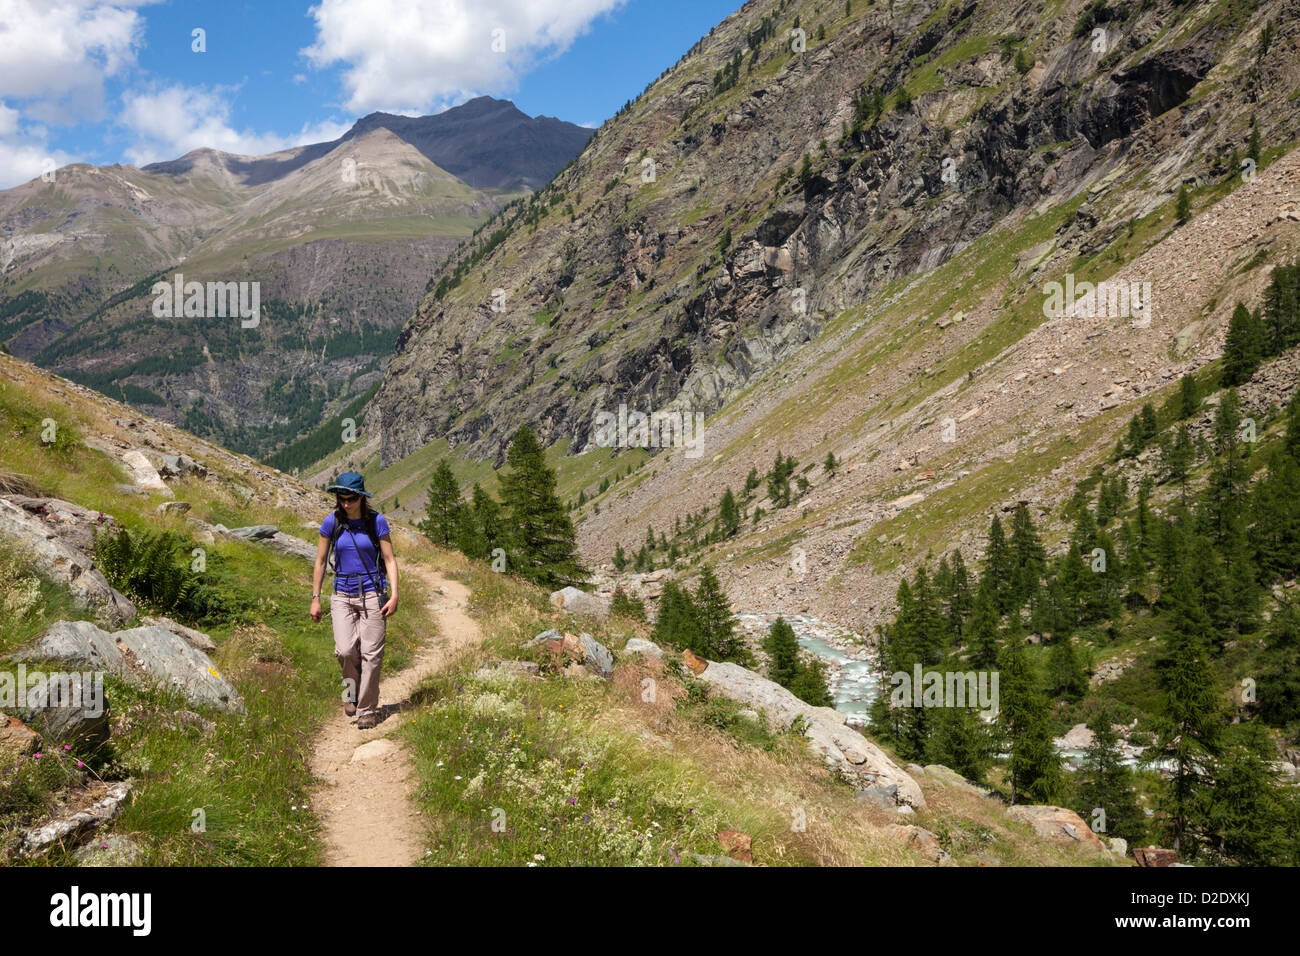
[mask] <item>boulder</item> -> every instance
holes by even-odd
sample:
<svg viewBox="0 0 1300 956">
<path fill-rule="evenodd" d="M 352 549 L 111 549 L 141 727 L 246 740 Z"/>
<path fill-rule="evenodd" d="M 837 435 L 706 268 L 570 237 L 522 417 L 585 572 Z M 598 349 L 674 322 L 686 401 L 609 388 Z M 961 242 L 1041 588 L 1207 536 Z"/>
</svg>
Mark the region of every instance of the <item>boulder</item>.
<svg viewBox="0 0 1300 956">
<path fill-rule="evenodd" d="M 1079 844 L 1096 851 L 1105 852 L 1106 848 L 1084 821 L 1074 811 L 1061 807 L 1046 805 L 1013 805 L 1007 809 L 1007 815 L 1015 820 L 1029 824 L 1037 834 L 1059 843 Z"/>
<path fill-rule="evenodd" d="M 723 830 L 718 832 L 717 839 L 730 858 L 743 863 L 752 863 L 752 839 L 749 834 L 736 830 Z"/>
<path fill-rule="evenodd" d="M 1170 849 L 1152 847 L 1136 848 L 1132 852 L 1139 867 L 1166 867 L 1178 865 L 1179 861 L 1177 851 Z"/>
<path fill-rule="evenodd" d="M 279 531 L 274 525 L 258 525 L 226 530 L 223 534 L 243 540 L 260 544 L 280 553 L 295 557 L 300 557 L 314 561 L 317 553 L 317 546 L 294 536 Z"/>
<path fill-rule="evenodd" d="M 690 672 L 696 676 L 701 675 L 709 667 L 709 662 L 699 657 L 689 650 L 682 650 L 682 656 L 684 665 Z"/>
<path fill-rule="evenodd" d="M 1121 857 L 1127 857 L 1128 853 L 1128 847 L 1126 839 L 1116 837 L 1106 839 L 1106 843 L 1111 852 Z"/>
<path fill-rule="evenodd" d="M 651 641 L 645 639 L 633 637 L 629 640 L 624 649 L 625 654 L 641 653 L 649 656 L 662 657 L 663 651 L 658 645 Z"/>
<path fill-rule="evenodd" d="M 843 715 L 832 709 L 811 706 L 780 685 L 736 664 L 727 662 L 703 662 L 707 666 L 697 675 L 724 696 L 761 711 L 778 727 L 787 728 L 798 718 L 802 718 L 804 732 L 832 769 L 844 775 L 865 780 L 868 784 L 897 785 L 897 802 L 919 808 L 926 804 L 920 785 L 872 742 L 845 724 Z"/>
<path fill-rule="evenodd" d="M 112 673 L 139 686 L 157 682 L 174 689 L 194 703 L 232 712 L 243 712 L 244 705 L 239 693 L 215 668 L 210 658 L 165 627 L 148 626 L 108 633 L 88 622 L 57 622 L 32 644 L 10 656 L 17 660 L 58 660 Z"/>
<path fill-rule="evenodd" d="M 951 789 L 957 789 L 977 796 L 986 797 L 992 794 L 990 790 L 975 785 L 947 766 L 936 764 L 924 766 L 924 773 L 930 778 Z"/>
<path fill-rule="evenodd" d="M 132 449 L 122 455 L 122 460 L 135 484 L 146 491 L 159 493 L 169 497 L 173 494 L 148 458 L 141 451 Z"/>
<path fill-rule="evenodd" d="M 92 788 L 89 798 L 89 804 L 82 809 L 60 815 L 47 823 L 30 829 L 22 836 L 17 852 L 21 857 L 34 857 L 44 855 L 53 845 L 68 845 L 80 842 L 85 836 L 115 820 L 130 794 L 132 786 L 129 780 L 109 783 L 96 783 Z"/>
<path fill-rule="evenodd" d="M 23 706 L 16 708 L 23 720 L 38 730 L 46 740 L 61 742 L 79 742 L 96 749 L 107 744 L 110 736 L 110 712 L 104 693 L 102 680 L 96 682 L 94 674 L 43 672 L 39 680 L 31 683 L 32 671 L 27 677 Z"/>
<path fill-rule="evenodd" d="M 191 476 L 206 477 L 208 468 L 183 454 L 179 455 L 163 455 L 160 470 L 161 474 L 166 477 L 186 477 Z"/>
<path fill-rule="evenodd" d="M 79 848 L 73 855 L 76 865 L 84 867 L 118 867 L 139 865 L 144 855 L 144 850 L 131 838 L 117 834 L 113 834 L 98 840 L 95 840 Z"/>
<path fill-rule="evenodd" d="M 183 501 L 169 501 L 161 504 L 155 509 L 157 514 L 164 516 L 175 514 L 183 514 L 191 509 L 191 503 Z"/>
<path fill-rule="evenodd" d="M 584 651 L 584 662 L 592 672 L 603 678 L 609 678 L 613 672 L 613 657 L 611 652 L 591 635 L 585 632 L 578 636 Z"/>
<path fill-rule="evenodd" d="M 216 650 L 216 644 L 208 635 L 200 631 L 190 628 L 164 616 L 152 616 L 144 615 L 140 620 L 145 625 L 163 627 L 181 637 L 193 647 L 204 653 L 209 654 Z"/>
<path fill-rule="evenodd" d="M 0 536 L 11 549 L 24 555 L 42 577 L 67 587 L 78 606 L 92 611 L 109 626 L 120 626 L 136 616 L 136 608 L 130 600 L 110 586 L 102 574 L 93 568 L 93 562 L 88 554 L 68 543 L 67 535 L 58 528 L 31 514 L 11 501 L 0 497 Z"/>
<path fill-rule="evenodd" d="M 6 748 L 21 755 L 29 755 L 38 751 L 43 743 L 40 735 L 28 727 L 18 718 L 0 713 L 0 748 Z"/>
<path fill-rule="evenodd" d="M 861 802 L 883 809 L 893 809 L 899 805 L 897 784 L 877 784 L 856 791 L 855 796 Z"/>
<path fill-rule="evenodd" d="M 60 540 L 86 555 L 93 554 L 95 534 L 102 531 L 112 531 L 119 525 L 111 515 L 85 508 L 79 505 L 56 498 L 27 496 L 12 494 L 3 497 L 38 520 Z"/>
<path fill-rule="evenodd" d="M 1070 728 L 1066 734 L 1056 739 L 1054 743 L 1058 750 L 1085 750 L 1094 743 L 1094 733 L 1083 723 L 1078 723 Z"/>
<path fill-rule="evenodd" d="M 904 824 L 889 824 L 884 828 L 889 835 L 928 860 L 937 863 L 947 861 L 951 857 L 942 847 L 936 835 L 930 831 L 919 826 Z"/>
<path fill-rule="evenodd" d="M 609 602 L 574 587 L 569 586 L 550 594 L 550 601 L 557 609 L 577 614 L 585 614 L 600 618 L 607 616 L 609 612 Z"/>
</svg>

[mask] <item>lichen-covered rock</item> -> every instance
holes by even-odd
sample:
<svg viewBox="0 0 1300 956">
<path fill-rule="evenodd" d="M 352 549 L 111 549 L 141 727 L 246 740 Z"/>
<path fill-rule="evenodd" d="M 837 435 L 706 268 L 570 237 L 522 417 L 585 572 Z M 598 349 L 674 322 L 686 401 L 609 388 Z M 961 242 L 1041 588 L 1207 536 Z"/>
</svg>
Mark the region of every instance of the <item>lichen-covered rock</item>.
<svg viewBox="0 0 1300 956">
<path fill-rule="evenodd" d="M 108 672 L 138 684 L 159 683 L 178 691 L 194 703 L 232 712 L 243 712 L 244 704 L 237 690 L 218 672 L 210 658 L 168 629 L 155 625 L 108 633 L 86 621 L 57 623 L 33 643 L 10 656 L 17 660 L 51 660 Z"/>
<path fill-rule="evenodd" d="M 110 585 L 101 573 L 93 567 L 93 561 L 87 553 L 69 543 L 67 529 L 46 522 L 12 501 L 0 497 L 0 539 L 12 550 L 21 554 L 30 561 L 41 576 L 68 587 L 77 606 L 93 611 L 107 626 L 120 626 L 134 618 L 137 612 L 133 603 Z"/>
</svg>

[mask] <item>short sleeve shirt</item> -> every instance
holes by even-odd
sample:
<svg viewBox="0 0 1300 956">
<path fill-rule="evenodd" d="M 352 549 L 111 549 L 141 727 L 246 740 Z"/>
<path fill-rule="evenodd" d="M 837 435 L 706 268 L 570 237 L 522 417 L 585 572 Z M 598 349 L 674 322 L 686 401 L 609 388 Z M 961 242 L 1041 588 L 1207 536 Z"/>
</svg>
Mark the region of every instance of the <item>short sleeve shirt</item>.
<svg viewBox="0 0 1300 956">
<path fill-rule="evenodd" d="M 366 531 L 366 523 L 363 518 L 346 523 L 335 544 L 335 566 L 334 591 L 353 595 L 370 590 L 387 591 L 388 587 L 382 560 Z M 325 519 L 320 528 L 320 534 L 328 539 L 333 535 L 336 517 L 332 511 Z M 390 529 L 383 515 L 379 513 L 376 517 L 376 533 L 382 539 L 389 535 Z"/>
</svg>

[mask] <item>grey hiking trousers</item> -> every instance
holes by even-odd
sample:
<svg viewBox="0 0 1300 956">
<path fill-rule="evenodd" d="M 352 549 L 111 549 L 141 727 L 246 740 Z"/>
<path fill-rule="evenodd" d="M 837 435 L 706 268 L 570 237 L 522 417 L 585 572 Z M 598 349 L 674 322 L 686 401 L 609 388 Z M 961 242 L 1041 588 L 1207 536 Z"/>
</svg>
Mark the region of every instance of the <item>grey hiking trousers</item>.
<svg viewBox="0 0 1300 956">
<path fill-rule="evenodd" d="M 387 599 L 386 594 L 369 591 L 355 597 L 336 592 L 330 596 L 330 609 L 336 657 L 340 663 L 349 701 L 355 702 L 358 717 L 372 717 L 378 714 L 380 673 L 385 643 L 386 622 L 380 610 Z"/>
</svg>

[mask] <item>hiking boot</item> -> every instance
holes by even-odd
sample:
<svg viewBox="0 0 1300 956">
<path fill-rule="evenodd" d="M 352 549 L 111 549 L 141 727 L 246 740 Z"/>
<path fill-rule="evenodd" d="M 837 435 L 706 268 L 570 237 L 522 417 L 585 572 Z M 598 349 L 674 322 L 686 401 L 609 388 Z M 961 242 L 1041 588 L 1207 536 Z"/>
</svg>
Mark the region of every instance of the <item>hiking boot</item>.
<svg viewBox="0 0 1300 956">
<path fill-rule="evenodd" d="M 346 715 L 350 717 L 356 715 L 356 707 L 353 703 L 345 702 L 343 708 Z"/>
<path fill-rule="evenodd" d="M 375 716 L 367 716 L 359 719 L 356 726 L 359 730 L 371 729 L 375 727 L 377 722 Z"/>
</svg>

